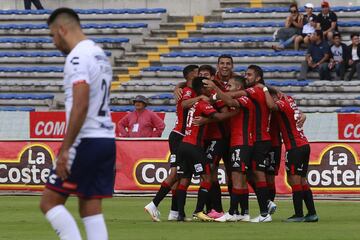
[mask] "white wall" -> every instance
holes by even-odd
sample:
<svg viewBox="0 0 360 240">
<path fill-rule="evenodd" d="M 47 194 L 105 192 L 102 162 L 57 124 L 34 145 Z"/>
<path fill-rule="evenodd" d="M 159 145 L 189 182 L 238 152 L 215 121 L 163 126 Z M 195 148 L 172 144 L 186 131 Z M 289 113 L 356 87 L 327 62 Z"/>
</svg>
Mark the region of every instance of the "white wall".
<svg viewBox="0 0 360 240">
<path fill-rule="evenodd" d="M 212 10 L 215 9 L 220 8 L 219 0 L 81 0 L 77 1 L 71 0 L 40 0 L 45 8 L 50 9 L 54 9 L 62 6 L 74 8 L 166 8 L 169 14 L 174 15 L 181 15 L 185 16 L 194 15 L 210 15 Z M 0 2 L 0 9 L 23 9 L 24 7 L 23 0 L 10 0 L 6 1 L 2 0 Z"/>
</svg>

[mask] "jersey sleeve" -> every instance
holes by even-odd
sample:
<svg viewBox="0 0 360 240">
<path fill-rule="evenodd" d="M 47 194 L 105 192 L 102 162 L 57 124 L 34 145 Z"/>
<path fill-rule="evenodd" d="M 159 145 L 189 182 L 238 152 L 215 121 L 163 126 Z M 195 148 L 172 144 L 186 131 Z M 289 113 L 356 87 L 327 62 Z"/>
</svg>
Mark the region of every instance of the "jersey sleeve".
<svg viewBox="0 0 360 240">
<path fill-rule="evenodd" d="M 240 97 L 236 99 L 239 103 L 241 107 L 248 108 L 249 108 L 251 104 L 251 100 L 247 97 L 245 96 L 241 96 L 243 97 Z"/>
<path fill-rule="evenodd" d="M 206 102 L 203 102 L 200 106 L 201 114 L 202 116 L 209 117 L 216 113 L 217 113 L 216 109 L 210 104 Z"/>
<path fill-rule="evenodd" d="M 284 112 L 286 109 L 286 102 L 285 101 L 287 100 L 278 100 L 274 103 L 277 105 L 279 109 L 279 111 L 280 111 Z"/>
<path fill-rule="evenodd" d="M 196 95 L 194 91 L 190 88 L 187 87 L 183 89 L 182 100 L 186 100 L 196 97 Z"/>
<path fill-rule="evenodd" d="M 255 99 L 258 98 L 259 94 L 259 91 L 263 91 L 259 88 L 255 87 L 250 87 L 252 88 L 248 88 L 245 90 L 247 93 L 249 98 Z"/>
<path fill-rule="evenodd" d="M 66 74 L 68 75 L 67 77 L 69 81 L 73 84 L 77 84 L 80 83 L 85 82 L 90 85 L 89 68 L 89 63 L 88 59 L 84 56 L 80 56 L 75 54 L 68 60 L 68 66 Z"/>
</svg>

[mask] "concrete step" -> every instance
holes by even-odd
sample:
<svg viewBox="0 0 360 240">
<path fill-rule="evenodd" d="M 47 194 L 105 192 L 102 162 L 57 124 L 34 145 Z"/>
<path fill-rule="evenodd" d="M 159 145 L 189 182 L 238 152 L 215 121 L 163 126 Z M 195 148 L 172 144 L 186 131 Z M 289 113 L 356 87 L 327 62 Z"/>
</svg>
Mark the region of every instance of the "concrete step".
<svg viewBox="0 0 360 240">
<path fill-rule="evenodd" d="M 191 16 L 168 16 L 167 19 L 169 21 L 165 22 L 161 22 L 164 23 L 175 23 L 184 22 L 188 23 L 193 21 L 193 17 Z M 212 22 L 221 21 L 222 19 L 221 14 L 219 15 L 215 15 L 205 16 L 205 22 Z"/>
<path fill-rule="evenodd" d="M 246 7 L 251 7 L 250 1 L 232 0 L 221 0 L 220 3 L 220 7 L 223 8 Z M 288 0 L 262 0 L 262 7 L 287 7 L 294 1 Z"/>
<path fill-rule="evenodd" d="M 170 30 L 151 30 L 151 37 L 165 38 L 172 37 L 177 37 L 177 30 L 173 30 L 169 29 Z M 201 31 L 199 30 L 195 30 L 197 31 L 189 31 L 189 37 L 203 37 L 203 35 Z"/>
</svg>

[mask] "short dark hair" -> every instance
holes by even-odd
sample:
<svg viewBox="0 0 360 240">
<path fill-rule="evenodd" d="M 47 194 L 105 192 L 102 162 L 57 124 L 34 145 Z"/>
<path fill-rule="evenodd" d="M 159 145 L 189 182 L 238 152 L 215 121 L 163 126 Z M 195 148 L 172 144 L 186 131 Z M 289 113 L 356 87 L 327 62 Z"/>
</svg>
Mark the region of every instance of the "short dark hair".
<svg viewBox="0 0 360 240">
<path fill-rule="evenodd" d="M 201 65 L 199 68 L 199 72 L 202 71 L 207 71 L 209 72 L 211 76 L 215 76 L 216 72 L 216 69 L 210 65 Z"/>
<path fill-rule="evenodd" d="M 341 34 L 339 32 L 335 32 L 333 36 L 333 38 L 337 37 L 341 38 Z"/>
<path fill-rule="evenodd" d="M 186 65 L 188 66 L 184 67 L 183 72 L 183 76 L 185 79 L 189 76 L 187 75 L 194 70 L 199 68 L 199 66 L 197 65 Z"/>
<path fill-rule="evenodd" d="M 298 5 L 296 3 L 292 3 L 291 5 L 290 3 L 289 10 L 290 12 L 291 8 L 294 8 L 295 7 L 298 12 Z"/>
<path fill-rule="evenodd" d="M 192 82 L 192 87 L 195 92 L 198 96 L 201 95 L 201 91 L 204 87 L 203 79 L 204 80 L 208 80 L 207 78 L 203 77 L 195 77 Z"/>
<path fill-rule="evenodd" d="M 351 39 L 356 36 L 359 37 L 359 34 L 357 33 L 353 33 L 350 35 Z"/>
<path fill-rule="evenodd" d="M 231 78 L 233 79 L 238 83 L 240 84 L 242 88 L 245 88 L 245 80 L 246 80 L 245 76 L 241 75 L 236 75 Z"/>
<path fill-rule="evenodd" d="M 59 8 L 55 10 L 51 13 L 51 14 L 47 20 L 47 24 L 48 26 L 55 22 L 55 21 L 58 16 L 63 14 L 67 15 L 67 17 L 71 18 L 76 21 L 80 26 L 80 19 L 78 15 L 73 9 L 67 8 Z"/>
<path fill-rule="evenodd" d="M 219 65 L 220 59 L 226 58 L 224 59 L 230 59 L 231 60 L 231 64 L 233 64 L 233 59 L 231 55 L 227 54 L 223 54 L 218 57 L 218 62 L 217 62 Z"/>
<path fill-rule="evenodd" d="M 321 30 L 315 30 L 316 35 L 320 36 L 321 40 L 323 40 L 323 31 Z"/>
<path fill-rule="evenodd" d="M 259 82 L 263 84 L 265 84 L 264 82 L 263 75 L 263 71 L 261 67 L 257 65 L 249 65 L 248 68 L 249 69 L 253 70 L 255 73 L 256 77 L 260 77 L 260 81 Z"/>
</svg>

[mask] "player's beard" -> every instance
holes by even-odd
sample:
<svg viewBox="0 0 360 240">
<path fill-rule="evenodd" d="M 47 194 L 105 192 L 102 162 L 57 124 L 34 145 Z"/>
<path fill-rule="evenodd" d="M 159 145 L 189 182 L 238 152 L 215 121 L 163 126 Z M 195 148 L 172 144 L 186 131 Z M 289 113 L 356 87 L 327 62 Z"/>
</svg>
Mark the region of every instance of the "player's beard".
<svg viewBox="0 0 360 240">
<path fill-rule="evenodd" d="M 69 47 L 68 47 L 66 42 L 65 40 L 61 38 L 59 45 L 57 45 L 58 50 L 62 52 L 64 55 L 68 55 L 71 51 Z"/>
</svg>

